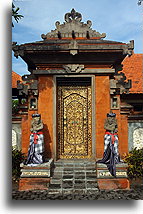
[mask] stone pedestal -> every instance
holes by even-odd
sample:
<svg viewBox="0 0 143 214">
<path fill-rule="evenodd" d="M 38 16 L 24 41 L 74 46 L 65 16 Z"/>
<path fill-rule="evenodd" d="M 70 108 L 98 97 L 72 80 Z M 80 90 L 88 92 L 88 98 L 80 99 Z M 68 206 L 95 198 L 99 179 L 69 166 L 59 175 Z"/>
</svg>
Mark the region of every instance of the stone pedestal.
<svg viewBox="0 0 143 214">
<path fill-rule="evenodd" d="M 130 184 L 127 175 L 127 167 L 128 165 L 124 163 L 117 164 L 116 167 L 116 178 L 112 176 L 108 170 L 107 166 L 105 164 L 97 163 L 97 180 L 99 189 L 105 190 L 120 189 L 130 189 Z"/>
<path fill-rule="evenodd" d="M 19 183 L 19 189 L 20 191 L 33 190 L 47 190 L 48 188 L 48 184 L 49 184 L 52 171 L 53 165 L 54 164 L 53 159 L 50 159 L 48 162 L 34 166 L 23 165 L 21 169 L 21 175 Z"/>
</svg>

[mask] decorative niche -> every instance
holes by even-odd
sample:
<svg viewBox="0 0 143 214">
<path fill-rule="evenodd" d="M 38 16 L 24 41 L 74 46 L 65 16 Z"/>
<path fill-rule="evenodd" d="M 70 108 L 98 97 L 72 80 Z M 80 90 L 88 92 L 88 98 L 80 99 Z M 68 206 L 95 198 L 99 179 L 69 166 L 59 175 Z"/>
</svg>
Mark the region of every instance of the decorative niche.
<svg viewBox="0 0 143 214">
<path fill-rule="evenodd" d="M 115 96 L 112 96 L 111 99 L 111 109 L 119 109 L 119 97 Z"/>
<path fill-rule="evenodd" d="M 30 97 L 29 100 L 29 110 L 37 110 L 37 97 Z"/>
</svg>

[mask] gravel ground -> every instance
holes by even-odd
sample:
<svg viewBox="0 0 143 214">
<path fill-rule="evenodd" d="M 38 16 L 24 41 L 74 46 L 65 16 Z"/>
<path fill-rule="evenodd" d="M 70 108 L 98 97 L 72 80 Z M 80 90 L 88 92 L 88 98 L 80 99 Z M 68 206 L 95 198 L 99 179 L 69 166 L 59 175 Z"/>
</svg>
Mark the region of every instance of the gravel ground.
<svg viewBox="0 0 143 214">
<path fill-rule="evenodd" d="M 38 190 L 36 191 L 17 191 L 17 190 L 12 192 L 12 199 L 15 200 L 143 200 L 143 186 L 141 186 L 139 187 L 134 189 L 126 190 L 104 190 L 100 190 L 93 193 L 81 194 L 63 195 L 58 194 L 48 195 L 48 191 L 43 190 L 43 191 Z"/>
</svg>

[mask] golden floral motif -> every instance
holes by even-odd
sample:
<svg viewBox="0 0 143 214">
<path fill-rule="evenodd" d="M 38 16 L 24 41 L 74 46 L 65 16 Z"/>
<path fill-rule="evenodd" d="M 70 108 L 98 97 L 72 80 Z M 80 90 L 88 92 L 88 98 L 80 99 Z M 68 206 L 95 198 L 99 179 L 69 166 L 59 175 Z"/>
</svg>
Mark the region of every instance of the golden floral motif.
<svg viewBox="0 0 143 214">
<path fill-rule="evenodd" d="M 90 158 L 91 156 L 91 111 L 92 113 L 91 104 L 91 87 L 89 86 L 59 86 L 58 89 L 58 157 L 61 158 L 66 158 L 68 159 L 75 158 L 79 159 L 84 158 Z"/>
</svg>

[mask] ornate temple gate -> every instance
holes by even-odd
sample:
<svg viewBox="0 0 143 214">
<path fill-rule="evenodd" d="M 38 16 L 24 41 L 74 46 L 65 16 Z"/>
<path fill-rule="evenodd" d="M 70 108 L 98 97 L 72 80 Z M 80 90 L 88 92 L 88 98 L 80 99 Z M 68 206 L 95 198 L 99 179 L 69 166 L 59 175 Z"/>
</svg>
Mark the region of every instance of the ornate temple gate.
<svg viewBox="0 0 143 214">
<path fill-rule="evenodd" d="M 18 45 L 17 42 L 13 42 L 12 47 L 15 57 L 20 57 L 26 62 L 28 70 L 31 74 L 22 76 L 22 80 L 18 81 L 17 88 L 19 92 L 18 96 L 20 99 L 26 99 L 26 103 L 20 102 L 20 109 L 19 113 L 22 130 L 21 134 L 22 138 L 21 144 L 23 154 L 28 152 L 31 116 L 36 113 L 40 113 L 44 126 L 43 130 L 45 141 L 45 160 L 52 158 L 56 162 L 57 159 L 65 159 L 60 161 L 64 165 L 67 159 L 72 161 L 67 161 L 75 164 L 74 160 L 81 160 L 81 162 L 93 162 L 95 167 L 95 163 L 96 159 L 101 158 L 104 150 L 103 144 L 105 131 L 103 126 L 105 118 L 108 112 L 112 111 L 117 114 L 119 126 L 120 150 L 121 155 L 128 152 L 127 118 L 131 116 L 130 122 L 133 120 L 132 116 L 135 116 L 134 120 L 138 120 L 137 114 L 132 115 L 131 111 L 132 97 L 126 97 L 131 87 L 131 80 L 126 81 L 126 77 L 122 71 L 122 62 L 125 57 L 133 53 L 134 46 L 134 42 L 127 43 L 105 40 L 106 34 L 97 32 L 91 28 L 92 23 L 89 19 L 86 23 L 82 22 L 82 15 L 73 9 L 69 12 L 65 14 L 65 21 L 61 25 L 59 21 L 55 22 L 56 29 L 41 35 L 43 41 L 39 41 Z M 20 190 L 26 190 L 38 188 L 43 189 L 48 188 L 47 184 L 51 178 L 50 169 L 52 162 L 48 162 L 46 166 L 44 165 L 42 169 L 44 174 L 48 171 L 49 174 L 43 177 L 39 168 L 34 167 L 33 178 L 31 178 L 31 170 L 27 177 L 21 177 Z M 124 189 L 129 187 L 129 182 L 126 177 L 110 180 L 106 173 L 107 169 L 99 166 L 98 171 L 98 183 L 101 189 L 113 187 L 116 184 L 117 189 L 123 188 Z M 133 136 L 137 136 L 142 129 L 137 123 L 138 130 L 131 129 L 135 131 Z M 131 128 L 135 128 L 135 124 L 131 124 Z M 59 177 L 61 183 L 64 177 Z M 61 190 L 64 185 L 59 184 Z M 125 166 L 122 171 L 126 173 Z M 132 100 L 137 100 L 136 95 Z M 121 168 L 119 167 L 119 173 L 121 173 Z M 35 168 L 37 171 L 35 176 Z M 52 181 L 54 185 L 58 185 Z"/>
<path fill-rule="evenodd" d="M 91 95 L 91 78 L 80 78 L 80 82 L 78 78 L 60 78 L 57 83 L 57 121 L 58 119 L 57 126 L 58 156 L 59 159 L 82 159 L 91 158 L 92 150 L 92 140 L 91 136 L 92 128 L 92 122 L 91 118 L 92 114 Z"/>
</svg>

